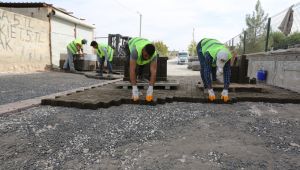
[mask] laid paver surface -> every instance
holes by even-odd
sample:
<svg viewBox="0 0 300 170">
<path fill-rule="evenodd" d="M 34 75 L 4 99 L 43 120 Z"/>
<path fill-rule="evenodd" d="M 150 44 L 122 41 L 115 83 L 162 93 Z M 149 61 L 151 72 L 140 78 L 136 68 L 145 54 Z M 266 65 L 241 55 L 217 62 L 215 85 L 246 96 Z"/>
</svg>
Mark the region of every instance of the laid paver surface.
<svg viewBox="0 0 300 170">
<path fill-rule="evenodd" d="M 47 95 L 54 93 L 91 85 L 103 82 L 105 80 L 100 80 L 92 79 L 88 78 L 83 75 L 73 74 L 69 73 L 53 72 L 43 72 L 39 73 L 30 74 L 8 75 L 0 75 L 0 105 L 19 101 Z"/>
<path fill-rule="evenodd" d="M 111 84 L 106 86 L 89 89 L 79 92 L 70 94 L 66 96 L 59 96 L 55 99 L 46 99 L 42 101 L 42 104 L 47 105 L 58 106 L 75 107 L 85 109 L 91 109 L 104 108 L 112 106 L 117 106 L 123 104 L 127 104 L 131 103 L 131 90 L 127 89 L 117 88 L 115 84 Z M 149 104 L 162 104 L 168 102 L 208 102 L 207 95 L 201 89 L 197 87 L 198 82 L 200 81 L 198 76 L 181 77 L 177 76 L 169 76 L 169 79 L 174 79 L 179 81 L 179 87 L 175 90 L 166 90 L 158 89 L 154 90 L 154 102 Z M 228 103 L 243 101 L 242 102 L 248 101 L 255 102 L 261 102 L 294 103 L 300 103 L 300 94 L 283 89 L 264 85 L 265 86 L 259 86 L 260 88 L 253 88 L 253 92 L 248 90 L 246 91 L 242 91 L 236 90 L 236 92 L 230 92 L 230 96 L 232 101 Z M 139 97 L 141 98 L 140 104 L 145 104 L 145 97 L 147 88 L 139 91 L 143 94 Z M 221 91 L 216 91 L 216 95 L 217 99 L 216 103 L 222 103 L 220 95 Z M 247 87 L 247 85 L 242 85 L 243 88 Z M 256 90 L 262 88 L 264 90 Z M 236 88 L 237 85 L 232 85 Z M 223 90 L 220 87 L 219 90 Z"/>
</svg>

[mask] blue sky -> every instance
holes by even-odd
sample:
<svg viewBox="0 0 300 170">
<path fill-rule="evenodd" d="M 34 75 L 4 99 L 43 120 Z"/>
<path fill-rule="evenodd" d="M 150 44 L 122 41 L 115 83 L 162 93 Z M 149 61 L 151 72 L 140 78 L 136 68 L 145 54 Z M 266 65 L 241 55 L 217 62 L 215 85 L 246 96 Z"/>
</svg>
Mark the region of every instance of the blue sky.
<svg viewBox="0 0 300 170">
<path fill-rule="evenodd" d="M 73 12 L 76 17 L 85 18 L 88 23 L 95 24 L 97 28 L 95 31 L 96 36 L 106 36 L 110 33 L 119 33 L 123 35 L 134 36 L 139 36 L 139 19 L 138 10 L 142 15 L 142 36 L 151 40 L 162 40 L 169 48 L 169 50 L 186 50 L 192 39 L 193 28 L 195 28 L 195 40 L 198 41 L 204 37 L 209 37 L 219 39 L 222 43 L 239 34 L 245 26 L 245 18 L 246 14 L 251 14 L 257 1 L 255 0 L 150 0 L 87 0 L 45 0 L 44 2 L 50 3 L 57 7 L 60 7 Z M 282 11 L 292 5 L 300 1 L 300 0 L 261 0 L 262 7 L 270 17 Z M 40 2 L 38 1 L 21 1 L 24 2 Z M 12 0 L 8 2 L 20 2 L 20 0 L 16 1 Z"/>
</svg>

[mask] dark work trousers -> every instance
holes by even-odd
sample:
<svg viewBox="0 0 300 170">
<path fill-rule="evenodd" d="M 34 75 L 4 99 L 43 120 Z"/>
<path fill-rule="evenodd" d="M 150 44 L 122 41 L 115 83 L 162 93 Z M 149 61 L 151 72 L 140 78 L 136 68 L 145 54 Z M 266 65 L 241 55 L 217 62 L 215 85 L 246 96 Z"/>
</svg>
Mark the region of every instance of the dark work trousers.
<svg viewBox="0 0 300 170">
<path fill-rule="evenodd" d="M 204 85 L 204 88 L 207 88 L 208 85 L 207 84 L 204 77 L 204 67 L 205 67 L 204 65 L 206 64 L 205 57 L 203 55 L 201 46 L 200 41 L 197 45 L 196 49 L 197 49 L 198 58 L 200 63 L 200 73 L 202 81 Z M 216 67 L 211 67 L 211 72 L 212 80 L 214 81 L 218 80 L 216 78 L 216 71 L 217 71 Z"/>
<path fill-rule="evenodd" d="M 105 59 L 105 57 L 99 58 L 101 57 L 97 56 L 97 59 L 99 63 L 99 74 L 102 75 L 103 74 L 103 70 Z M 107 61 L 107 67 L 109 71 L 110 74 L 112 74 L 112 66 L 110 61 L 108 59 Z"/>
</svg>

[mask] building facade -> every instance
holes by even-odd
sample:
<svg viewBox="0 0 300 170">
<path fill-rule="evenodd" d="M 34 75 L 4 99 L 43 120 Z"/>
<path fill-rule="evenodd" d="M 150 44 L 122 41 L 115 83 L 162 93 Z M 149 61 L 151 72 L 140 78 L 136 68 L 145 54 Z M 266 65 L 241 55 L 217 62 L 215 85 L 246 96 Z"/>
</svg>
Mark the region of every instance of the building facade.
<svg viewBox="0 0 300 170">
<path fill-rule="evenodd" d="M 47 67 L 58 68 L 61 54 L 66 53 L 66 48 L 69 42 L 70 42 L 76 38 L 86 38 L 90 43 L 93 39 L 95 26 L 87 23 L 82 20 L 71 15 L 72 14 L 63 9 L 57 8 L 50 4 L 42 3 L 0 3 L 0 51 L 1 49 L 0 58 L 0 72 L 28 72 L 32 71 L 43 70 Z M 84 49 L 86 53 L 92 53 L 92 49 L 85 45 Z"/>
</svg>

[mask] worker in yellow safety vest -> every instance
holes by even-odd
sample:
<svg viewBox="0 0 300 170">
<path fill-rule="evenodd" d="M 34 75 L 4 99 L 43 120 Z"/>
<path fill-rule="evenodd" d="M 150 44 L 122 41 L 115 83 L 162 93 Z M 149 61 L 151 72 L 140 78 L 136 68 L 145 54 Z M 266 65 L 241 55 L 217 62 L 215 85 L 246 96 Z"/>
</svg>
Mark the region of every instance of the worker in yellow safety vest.
<svg viewBox="0 0 300 170">
<path fill-rule="evenodd" d="M 224 44 L 220 43 L 218 40 L 214 39 L 206 38 L 204 38 L 198 43 L 197 48 L 197 52 L 200 63 L 200 67 L 201 67 L 200 71 L 202 80 L 204 85 L 204 89 L 208 92 L 210 101 L 214 101 L 216 99 L 215 94 L 212 87 L 211 78 L 212 67 L 216 67 L 217 73 L 215 74 L 219 75 L 223 75 L 224 81 L 224 88 L 221 94 L 221 99 L 226 103 L 229 99 L 228 90 L 230 83 L 231 72 L 230 61 L 232 57 L 231 53 Z"/>
<path fill-rule="evenodd" d="M 138 37 L 134 37 L 136 38 L 133 38 L 128 41 L 129 61 L 129 67 L 130 79 L 132 87 L 132 97 L 133 101 L 138 101 L 139 99 L 139 92 L 137 87 L 136 76 L 136 72 L 135 72 L 137 65 L 142 66 L 150 63 L 150 74 L 151 74 L 150 78 L 149 85 L 146 96 L 146 101 L 150 102 L 153 101 L 153 87 L 155 83 L 156 79 L 157 65 L 157 53 L 155 49 L 155 47 L 149 40 L 142 38 Z"/>
<path fill-rule="evenodd" d="M 108 77 L 109 75 L 110 77 L 113 72 L 112 71 L 112 63 L 114 53 L 114 49 L 110 46 L 105 44 L 99 43 L 95 42 L 97 41 L 92 41 L 90 45 L 91 46 L 96 50 L 97 56 L 97 60 L 99 63 L 99 76 L 102 77 L 103 75 L 103 68 L 105 60 L 107 61 L 107 67 L 109 71 Z"/>
<path fill-rule="evenodd" d="M 78 54 L 83 55 L 83 45 L 86 44 L 87 44 L 87 40 L 78 38 L 74 40 L 67 45 L 67 60 L 66 58 L 63 68 L 65 70 L 67 70 L 69 66 L 69 68 L 71 72 L 76 72 L 74 65 L 73 59 L 75 54 Z"/>
</svg>

